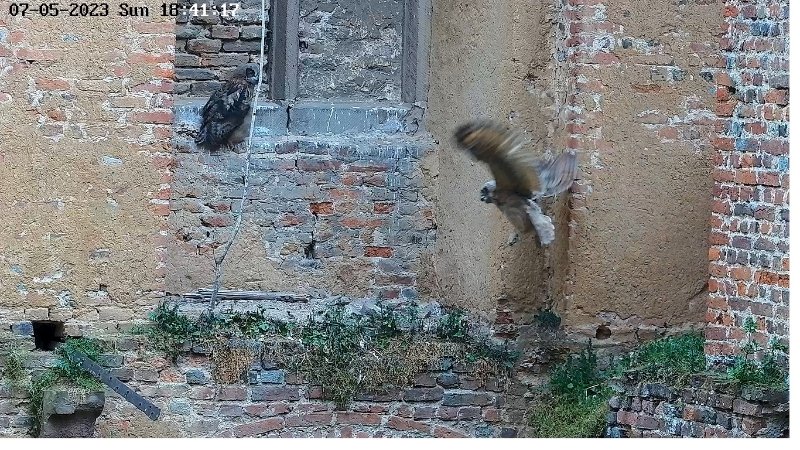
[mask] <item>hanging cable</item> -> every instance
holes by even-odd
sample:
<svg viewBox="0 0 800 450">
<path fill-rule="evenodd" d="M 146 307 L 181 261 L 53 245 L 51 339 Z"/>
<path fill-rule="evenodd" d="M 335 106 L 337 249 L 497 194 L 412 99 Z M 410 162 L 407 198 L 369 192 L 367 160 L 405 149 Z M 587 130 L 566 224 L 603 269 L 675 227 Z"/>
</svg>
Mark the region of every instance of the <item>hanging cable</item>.
<svg viewBox="0 0 800 450">
<path fill-rule="evenodd" d="M 261 0 L 261 37 L 258 80 L 251 108 L 251 120 L 249 134 L 246 151 L 243 178 L 243 189 L 236 218 L 232 235 L 226 244 L 222 253 L 219 258 L 215 257 L 214 278 L 211 299 L 209 307 L 209 313 L 213 312 L 216 306 L 223 272 L 223 265 L 226 258 L 240 231 L 248 192 L 251 163 L 252 144 L 255 127 L 256 112 L 263 80 L 265 38 L 266 30 L 265 0 Z"/>
</svg>

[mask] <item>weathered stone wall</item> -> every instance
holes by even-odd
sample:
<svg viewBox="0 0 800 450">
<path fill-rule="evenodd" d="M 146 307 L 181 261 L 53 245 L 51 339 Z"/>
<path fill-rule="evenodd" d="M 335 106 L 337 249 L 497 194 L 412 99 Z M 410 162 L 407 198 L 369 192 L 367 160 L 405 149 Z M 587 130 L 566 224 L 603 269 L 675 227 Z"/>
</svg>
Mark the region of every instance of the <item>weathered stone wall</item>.
<svg viewBox="0 0 800 450">
<path fill-rule="evenodd" d="M 564 13 L 568 19 L 567 51 L 572 80 L 567 117 L 568 147 L 578 151 L 582 159 L 582 178 L 573 191 L 570 232 L 570 264 L 563 305 L 567 328 L 572 332 L 599 339 L 598 345 L 610 345 L 649 338 L 658 333 L 702 321 L 707 279 L 705 259 L 711 186 L 709 175 L 710 140 L 714 132 L 713 93 L 706 72 L 715 60 L 717 27 L 721 13 L 721 3 L 715 0 L 685 1 L 570 0 Z"/>
<path fill-rule="evenodd" d="M 562 12 L 549 2 L 525 2 L 435 1 L 432 10 L 430 88 L 425 123 L 439 145 L 423 161 L 423 170 L 435 202 L 435 216 L 439 226 L 433 262 L 423 289 L 451 304 L 477 311 L 493 320 L 497 316 L 506 316 L 501 320 L 530 323 L 537 308 L 553 305 L 560 298 L 559 287 L 569 263 L 566 244 L 568 218 L 566 194 L 545 211 L 555 216 L 557 241 L 549 250 L 540 249 L 534 237 L 527 236 L 514 246 L 507 245 L 513 228 L 495 207 L 479 202 L 479 190 L 490 177 L 488 170 L 457 148 L 452 138 L 453 130 L 466 121 L 478 118 L 489 118 L 512 125 L 530 138 L 537 153 L 549 148 L 558 154 L 567 142 L 560 119 L 564 106 L 564 95 L 567 75 L 559 59 L 558 47 L 562 38 L 556 25 Z"/>
<path fill-rule="evenodd" d="M 709 258 L 711 262 L 706 334 L 707 342 L 706 351 L 712 363 L 736 353 L 745 337 L 741 324 L 749 317 L 755 318 L 758 330 L 753 337 L 763 346 L 774 336 L 788 345 L 789 326 L 789 5 L 788 1 L 728 1 L 725 7 L 724 34 L 720 40 L 721 53 L 716 68 L 718 134 L 714 140 L 714 183 Z"/>
<path fill-rule="evenodd" d="M 440 145 L 424 162 L 435 197 L 438 231 L 431 289 L 448 303 L 467 306 L 501 322 L 525 328 L 539 308 L 551 308 L 560 316 L 571 342 L 595 338 L 602 347 L 634 343 L 673 329 L 687 328 L 702 323 L 708 277 L 706 258 L 711 186 L 709 160 L 714 129 L 713 94 L 707 71 L 715 62 L 717 23 L 721 23 L 721 1 L 649 2 L 618 0 L 568 0 L 535 4 L 438 1 L 433 4 L 431 59 L 431 86 L 426 124 Z M 451 131 L 466 119 L 492 116 L 528 134 L 537 153 L 568 148 L 579 152 L 581 173 L 579 183 L 545 210 L 555 217 L 557 240 L 549 249 L 540 249 L 531 237 L 510 248 L 507 243 L 511 227 L 495 208 L 477 202 L 478 191 L 490 174 L 453 146 Z"/>
<path fill-rule="evenodd" d="M 150 18 L 96 17 L 12 17 L 5 11 L 0 19 L 0 206 L 4 212 L 4 222 L 0 230 L 0 341 L 8 337 L 13 322 L 35 320 L 63 320 L 69 335 L 80 335 L 86 327 L 95 332 L 118 332 L 118 324 L 141 318 L 157 301 L 163 289 L 164 234 L 169 196 L 172 111 L 174 20 L 153 14 Z M 138 2 L 156 11 L 161 2 L 149 0 Z"/>
<path fill-rule="evenodd" d="M 739 325 L 748 314 L 760 317 L 758 339 L 788 335 L 788 13 L 785 2 L 748 1 L 700 1 L 562 0 L 546 3 L 433 1 L 429 103 L 399 105 L 400 1 L 385 1 L 374 11 L 358 9 L 355 2 L 302 1 L 299 90 L 302 102 L 262 103 L 258 113 L 249 192 L 242 230 L 226 261 L 223 288 L 292 291 L 312 297 L 433 298 L 480 313 L 493 321 L 498 335 L 516 339 L 523 351 L 522 370 L 538 376 L 559 353 L 591 336 L 604 346 L 631 343 L 702 322 L 708 276 L 707 237 L 712 226 L 708 352 L 729 355 L 742 335 Z M 0 342 L 31 334 L 29 320 L 64 320 L 67 335 L 119 333 L 140 320 L 163 296 L 211 287 L 215 258 L 230 239 L 240 197 L 245 156 L 241 149 L 197 150 L 190 136 L 205 96 L 237 65 L 258 58 L 261 1 L 247 0 L 237 20 L 193 19 L 191 24 L 169 18 L 0 18 L 0 204 L 7 213 L 0 234 Z M 302 424 L 303 433 L 448 433 L 507 435 L 494 421 L 496 407 L 504 420 L 519 424 L 525 399 L 500 400 L 473 385 L 419 386 L 438 392 L 424 407 L 398 399 L 364 403 L 356 413 L 376 416 L 345 419 L 300 385 L 283 382 L 242 386 L 190 385 L 187 372 L 208 374 L 208 360 L 200 354 L 184 358 L 179 370 L 123 345 L 126 355 L 117 371 L 162 403 L 173 432 L 188 420 L 197 433 L 281 433 Z M 507 246 L 512 228 L 496 209 L 476 198 L 489 173 L 452 146 L 452 130 L 463 121 L 479 117 L 503 118 L 530 137 L 537 151 L 576 149 L 581 161 L 581 178 L 571 192 L 545 207 L 556 221 L 558 242 L 544 250 L 531 239 Z M 17 434 L 26 426 L 21 393 L 2 391 L 0 431 Z M 124 427 L 135 422 L 136 411 L 115 405 L 104 419 Z M 541 328 L 534 314 L 549 307 L 562 317 L 559 331 Z M 448 394 L 488 395 L 490 404 L 445 405 Z M 264 404 L 258 393 L 274 389 L 291 397 Z M 173 143 L 173 94 L 200 97 L 178 103 Z M 332 61 L 343 54 L 348 63 L 329 74 Z M 717 43 L 724 14 L 726 18 L 720 59 Z M 359 22 L 351 35 L 345 21 Z M 161 3 L 146 2 L 155 12 Z"/>
<path fill-rule="evenodd" d="M 247 199 L 245 203 L 242 230 L 226 261 L 223 288 L 284 290 L 324 297 L 332 294 L 356 297 L 416 299 L 421 257 L 435 239 L 436 222 L 423 194 L 419 161 L 431 144 L 424 134 L 415 135 L 410 108 L 365 103 L 309 104 L 292 106 L 269 104 L 258 111 Z M 173 234 L 167 265 L 167 291 L 180 294 L 212 286 L 215 259 L 232 236 L 242 193 L 242 177 L 246 156 L 243 152 L 199 150 L 181 130 L 177 135 L 176 171 L 169 222 Z M 198 111 L 202 103 L 181 103 L 177 116 L 177 126 L 182 130 L 196 127 Z"/>
<path fill-rule="evenodd" d="M 480 379 L 474 375 L 474 368 L 444 358 L 433 368 L 416 376 L 412 386 L 402 389 L 390 389 L 383 393 L 358 395 L 347 410 L 337 410 L 332 402 L 323 400 L 320 386 L 310 386 L 297 376 L 280 369 L 272 362 L 256 357 L 241 383 L 225 384 L 214 381 L 213 361 L 202 348 L 183 354 L 173 363 L 146 349 L 143 339 L 129 337 L 114 339 L 115 353 L 101 357 L 101 362 L 117 377 L 161 409 L 159 420 L 153 422 L 120 396 L 109 390 L 103 412 L 98 421 L 95 437 L 468 437 L 516 437 L 520 423 L 511 421 L 522 413 L 508 414 L 521 404 L 514 400 L 524 392 L 517 384 L 494 378 Z M 25 391 L 0 382 L 0 437 L 25 437 L 31 423 L 27 410 L 27 395 Z M 35 352 L 28 362 L 34 372 L 54 362 L 49 353 Z M 15 342 L 20 348 L 33 347 L 32 338 L 20 337 Z"/>
<path fill-rule="evenodd" d="M 637 383 L 631 380 L 620 381 L 615 387 L 617 393 L 609 402 L 610 408 L 607 433 L 610 437 L 789 437 L 789 400 L 788 391 L 774 391 L 756 388 L 736 388 L 732 386 L 725 386 L 699 376 L 692 379 L 689 386 L 679 389 L 656 383 Z"/>
<path fill-rule="evenodd" d="M 307 99 L 366 99 L 399 102 L 401 89 L 401 56 L 404 6 L 405 0 L 374 0 L 367 2 L 359 0 L 301 0 L 299 32 L 300 38 L 298 98 Z"/>
<path fill-rule="evenodd" d="M 261 39 L 261 0 L 240 0 L 232 3 L 238 3 L 240 7 L 235 14 L 221 15 L 214 15 L 210 13 L 206 16 L 181 14 L 176 17 L 175 38 L 175 81 L 173 94 L 179 95 L 207 97 L 226 80 L 231 71 L 241 64 L 258 61 L 260 53 Z M 223 2 L 213 2 L 209 0 L 180 0 L 178 3 L 184 6 L 206 6 L 210 12 L 212 3 L 218 5 Z M 268 53 L 269 37 L 269 13 L 270 1 L 265 2 L 265 18 L 267 25 L 265 40 L 265 53 Z M 263 91 L 269 93 L 269 65 L 265 65 Z"/>
</svg>

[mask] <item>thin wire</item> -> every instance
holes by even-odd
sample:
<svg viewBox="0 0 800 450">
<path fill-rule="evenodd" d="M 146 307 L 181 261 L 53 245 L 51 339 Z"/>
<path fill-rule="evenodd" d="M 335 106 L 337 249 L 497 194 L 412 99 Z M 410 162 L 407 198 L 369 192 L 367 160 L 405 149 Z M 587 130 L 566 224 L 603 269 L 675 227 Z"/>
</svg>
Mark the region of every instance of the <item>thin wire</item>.
<svg viewBox="0 0 800 450">
<path fill-rule="evenodd" d="M 241 229 L 242 217 L 244 213 L 244 205 L 246 201 L 248 192 L 251 163 L 252 143 L 255 127 L 256 110 L 258 103 L 262 84 L 264 63 L 265 36 L 266 32 L 265 0 L 261 0 L 261 36 L 258 80 L 251 110 L 251 121 L 246 153 L 243 183 L 243 190 L 239 205 L 239 209 L 234 226 L 233 234 L 227 243 L 220 258 L 215 260 L 215 276 L 209 309 L 209 313 L 213 312 L 216 306 L 221 281 L 223 274 L 223 264 Z"/>
</svg>

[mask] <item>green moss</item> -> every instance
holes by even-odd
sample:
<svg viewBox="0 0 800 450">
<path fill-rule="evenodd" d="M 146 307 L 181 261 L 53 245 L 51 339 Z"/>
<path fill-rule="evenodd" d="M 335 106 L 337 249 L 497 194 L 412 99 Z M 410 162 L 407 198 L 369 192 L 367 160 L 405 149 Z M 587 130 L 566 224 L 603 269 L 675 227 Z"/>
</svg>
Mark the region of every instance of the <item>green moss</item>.
<svg viewBox="0 0 800 450">
<path fill-rule="evenodd" d="M 555 329 L 559 328 L 561 322 L 561 318 L 555 313 L 549 309 L 541 309 L 534 317 L 538 324 L 544 327 L 547 327 Z"/>
<path fill-rule="evenodd" d="M 228 383 L 240 379 L 249 364 L 243 364 L 240 359 L 250 357 L 247 352 L 234 352 L 226 342 L 234 338 L 259 339 L 262 343 L 262 357 L 302 376 L 309 384 L 322 386 L 324 398 L 334 401 L 339 408 L 344 408 L 359 393 L 376 393 L 408 385 L 416 374 L 435 364 L 443 357 L 452 357 L 466 364 L 473 364 L 481 376 L 507 377 L 519 355 L 507 344 L 480 337 L 471 329 L 463 311 L 450 311 L 427 331 L 416 304 L 391 305 L 378 303 L 368 315 L 351 314 L 341 305 L 317 311 L 304 322 L 285 322 L 266 317 L 263 311 L 244 313 L 228 313 L 202 317 L 194 321 L 178 313 L 177 308 L 161 304 L 151 316 L 152 324 L 145 332 L 153 349 L 161 351 L 174 359 L 188 343 L 210 344 L 216 370 Z"/>
<path fill-rule="evenodd" d="M 607 405 L 611 393 L 606 384 L 612 372 L 598 369 L 597 356 L 590 342 L 587 347 L 578 354 L 569 356 L 566 362 L 555 368 L 551 374 L 546 393 L 542 393 L 533 403 L 534 407 L 529 413 L 529 422 L 535 437 L 552 438 L 578 438 L 601 437 L 605 426 L 605 414 L 608 410 Z"/>
<path fill-rule="evenodd" d="M 67 389 L 75 389 L 87 392 L 92 391 L 103 390 L 103 385 L 89 373 L 80 368 L 77 362 L 73 360 L 71 356 L 75 350 L 85 354 L 91 359 L 96 361 L 103 350 L 99 341 L 85 338 L 68 339 L 68 340 L 57 348 L 56 353 L 58 357 L 55 366 L 33 377 L 28 388 L 29 398 L 28 410 L 33 422 L 29 433 L 34 436 L 38 435 L 41 428 L 40 418 L 42 410 L 44 392 L 57 386 L 62 386 Z"/>
<path fill-rule="evenodd" d="M 602 437 L 606 424 L 607 402 L 609 398 L 603 394 L 577 400 L 562 396 L 553 396 L 545 397 L 539 400 L 536 407 L 530 413 L 530 424 L 533 435 L 538 438 L 591 438 Z"/>
<path fill-rule="evenodd" d="M 27 372 L 25 368 L 26 358 L 26 353 L 17 349 L 11 349 L 4 352 L 2 359 L 3 363 L 2 369 L 0 372 L 0 376 L 12 386 L 17 386 L 21 384 L 27 375 Z"/>
<path fill-rule="evenodd" d="M 788 389 L 788 347 L 775 339 L 771 340 L 766 349 L 762 348 L 752 337 L 757 328 L 755 320 L 749 316 L 743 323 L 743 329 L 747 334 L 746 341 L 742 347 L 741 353 L 734 358 L 733 363 L 726 372 L 727 380 L 743 386 L 765 387 L 775 389 Z"/>
<path fill-rule="evenodd" d="M 706 363 L 704 351 L 704 338 L 702 334 L 694 332 L 662 338 L 646 343 L 632 352 L 625 364 L 627 370 L 633 370 L 637 372 L 641 379 L 651 382 L 665 383 L 678 386 L 683 385 L 687 382 L 690 376 L 704 371 Z"/>
</svg>

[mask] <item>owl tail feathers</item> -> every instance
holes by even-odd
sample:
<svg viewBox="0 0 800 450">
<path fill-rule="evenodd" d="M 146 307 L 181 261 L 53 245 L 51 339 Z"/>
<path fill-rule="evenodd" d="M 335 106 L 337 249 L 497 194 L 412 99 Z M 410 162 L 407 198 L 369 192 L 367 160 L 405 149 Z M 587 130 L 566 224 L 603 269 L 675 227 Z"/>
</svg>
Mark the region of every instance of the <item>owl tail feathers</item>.
<svg viewBox="0 0 800 450">
<path fill-rule="evenodd" d="M 550 217 L 544 214 L 538 204 L 533 200 L 528 200 L 527 213 L 542 245 L 548 245 L 555 239 L 555 233 L 554 226 Z"/>
</svg>

